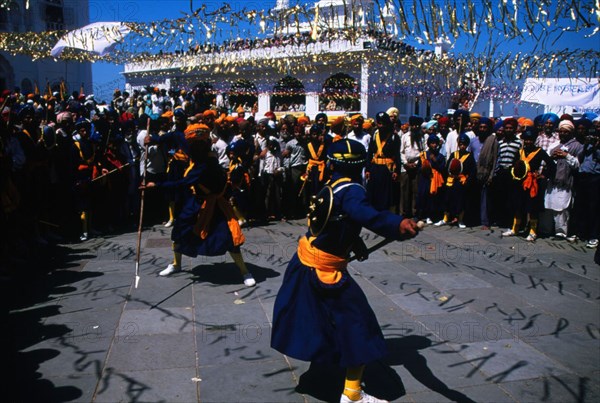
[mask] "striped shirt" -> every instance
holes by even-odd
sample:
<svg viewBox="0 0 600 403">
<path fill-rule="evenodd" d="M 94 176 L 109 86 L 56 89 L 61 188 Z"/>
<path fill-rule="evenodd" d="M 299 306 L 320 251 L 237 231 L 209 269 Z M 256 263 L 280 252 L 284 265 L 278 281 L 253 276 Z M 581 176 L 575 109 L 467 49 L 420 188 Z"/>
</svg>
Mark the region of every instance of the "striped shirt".
<svg viewBox="0 0 600 403">
<path fill-rule="evenodd" d="M 497 166 L 505 169 L 511 167 L 515 161 L 515 160 L 519 158 L 519 151 L 522 145 L 520 139 L 516 139 L 508 141 L 504 140 L 499 141 L 498 152 L 498 157 Z"/>
</svg>

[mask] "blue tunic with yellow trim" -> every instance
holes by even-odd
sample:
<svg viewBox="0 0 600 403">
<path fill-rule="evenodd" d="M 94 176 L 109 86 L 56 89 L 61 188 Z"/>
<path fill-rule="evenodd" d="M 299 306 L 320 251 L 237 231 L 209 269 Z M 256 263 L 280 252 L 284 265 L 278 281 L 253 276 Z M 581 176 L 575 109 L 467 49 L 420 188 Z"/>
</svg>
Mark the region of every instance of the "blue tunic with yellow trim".
<svg viewBox="0 0 600 403">
<path fill-rule="evenodd" d="M 305 361 L 333 363 L 345 367 L 361 365 L 385 357 L 386 351 L 383 336 L 376 318 L 362 290 L 346 270 L 342 270 L 341 280 L 334 284 L 325 284 L 318 277 L 315 269 L 302 264 L 296 252 L 289 264 L 275 302 L 271 346 L 278 351 L 291 357 Z M 384 237 L 396 239 L 400 237 L 399 228 L 402 217 L 387 211 L 377 211 L 367 200 L 366 190 L 359 184 L 359 177 L 353 183 L 343 182 L 333 186 L 334 198 L 332 216 L 342 218 L 330 222 L 311 244 L 319 250 L 340 257 L 347 258 L 354 243 L 358 240 L 363 226 Z M 342 177 L 338 174 L 333 174 L 332 184 Z"/>
<path fill-rule="evenodd" d="M 234 249 L 233 238 L 224 214 L 219 208 L 215 208 L 210 221 L 208 235 L 204 240 L 193 230 L 198 218 L 198 213 L 204 201 L 203 191 L 191 190 L 200 184 L 206 188 L 212 193 L 220 193 L 226 186 L 227 178 L 216 158 L 211 157 L 206 162 L 196 163 L 188 170 L 183 178 L 175 181 L 168 181 L 157 184 L 157 187 L 165 189 L 182 189 L 183 203 L 182 209 L 175 221 L 172 231 L 171 238 L 175 245 L 175 251 L 194 258 L 199 255 L 208 256 L 218 256 Z"/>
</svg>

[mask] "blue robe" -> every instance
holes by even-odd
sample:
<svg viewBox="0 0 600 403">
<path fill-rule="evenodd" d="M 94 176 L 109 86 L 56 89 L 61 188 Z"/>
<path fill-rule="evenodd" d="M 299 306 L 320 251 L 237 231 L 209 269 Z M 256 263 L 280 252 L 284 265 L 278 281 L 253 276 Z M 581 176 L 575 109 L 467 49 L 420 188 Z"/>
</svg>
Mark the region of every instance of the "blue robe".
<svg viewBox="0 0 600 403">
<path fill-rule="evenodd" d="M 346 270 L 342 270 L 342 279 L 336 284 L 326 284 L 320 281 L 314 269 L 303 264 L 295 253 L 289 264 L 275 302 L 271 346 L 281 353 L 300 360 L 338 364 L 343 367 L 357 366 L 382 358 L 386 355 L 384 339 L 375 315 L 362 290 Z M 368 201 L 365 189 L 359 184 L 341 183 L 334 187 L 334 203 L 331 216 L 343 218 L 328 223 L 324 230 L 313 240 L 313 245 L 322 251 L 344 258 L 348 257 L 353 245 L 357 242 L 363 226 L 385 237 L 396 239 L 400 237 L 399 228 L 402 217 L 387 211 L 378 211 Z M 339 174 L 334 172 L 332 182 L 340 178 Z M 355 182 L 361 182 L 359 177 Z"/>
<path fill-rule="evenodd" d="M 175 245 L 175 251 L 194 258 L 199 255 L 208 256 L 218 256 L 234 250 L 233 239 L 224 215 L 219 208 L 215 207 L 213 216 L 210 221 L 209 234 L 204 240 L 194 232 L 194 226 L 197 221 L 198 213 L 204 201 L 204 193 L 197 188 L 195 192 L 191 189 L 194 185 L 201 184 L 213 193 L 221 193 L 227 184 L 227 178 L 216 158 L 211 157 L 204 163 L 195 163 L 193 167 L 189 169 L 183 178 L 178 180 L 159 183 L 157 187 L 165 189 L 181 189 L 182 201 L 182 208 L 174 223 L 171 238 Z"/>
</svg>

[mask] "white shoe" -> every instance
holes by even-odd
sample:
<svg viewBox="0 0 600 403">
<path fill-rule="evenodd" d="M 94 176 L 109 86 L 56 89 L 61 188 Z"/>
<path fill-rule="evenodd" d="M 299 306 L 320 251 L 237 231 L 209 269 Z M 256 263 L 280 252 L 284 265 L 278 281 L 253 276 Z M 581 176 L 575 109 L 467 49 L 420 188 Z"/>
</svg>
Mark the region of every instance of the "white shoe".
<svg viewBox="0 0 600 403">
<path fill-rule="evenodd" d="M 433 222 L 430 218 L 426 218 L 425 223 L 428 225 L 432 225 L 433 223 Z"/>
<path fill-rule="evenodd" d="M 446 220 L 443 220 L 443 219 L 439 221 L 434 224 L 434 225 L 439 227 L 440 226 L 446 225 L 449 223 L 445 221 Z"/>
<path fill-rule="evenodd" d="M 88 240 L 88 233 L 84 232 L 84 234 L 83 232 L 79 239 L 83 242 Z"/>
<path fill-rule="evenodd" d="M 509 237 L 514 236 L 517 234 L 511 229 L 510 229 L 506 231 L 501 234 L 503 238 L 504 237 Z"/>
<path fill-rule="evenodd" d="M 587 248 L 594 248 L 598 247 L 599 242 L 598 239 L 591 239 L 593 240 L 589 240 L 586 245 Z"/>
<path fill-rule="evenodd" d="M 247 224 L 247 220 L 243 219 L 239 219 L 238 222 L 239 226 L 242 228 L 244 228 Z"/>
<path fill-rule="evenodd" d="M 162 270 L 164 271 L 159 272 L 159 276 L 168 276 L 174 273 L 181 271 L 181 267 L 180 266 L 176 266 L 173 264 L 169 264 L 166 269 Z"/>
<path fill-rule="evenodd" d="M 573 236 L 569 236 L 566 238 L 567 242 L 572 243 L 577 241 L 578 237 L 575 235 L 571 235 Z"/>
<path fill-rule="evenodd" d="M 560 238 L 565 239 L 567 238 L 567 235 L 565 233 L 561 232 L 557 232 L 555 235 L 556 238 Z"/>
<path fill-rule="evenodd" d="M 526 241 L 530 242 L 534 242 L 535 241 L 537 237 L 536 234 L 532 233 L 531 233 L 526 237 Z"/>
<path fill-rule="evenodd" d="M 165 228 L 169 228 L 173 226 L 174 222 L 173 220 L 169 220 L 164 226 Z"/>
<path fill-rule="evenodd" d="M 248 273 L 243 276 L 244 284 L 245 285 L 248 287 L 252 287 L 256 285 L 256 282 L 252 275 L 249 273 Z"/>
<path fill-rule="evenodd" d="M 463 222 L 459 222 L 458 225 L 459 228 L 461 229 L 465 229 L 466 227 L 466 226 Z"/>
<path fill-rule="evenodd" d="M 360 395 L 361 393 L 361 396 L 359 400 L 352 400 L 347 396 L 344 394 L 342 394 L 340 399 L 340 403 L 388 403 L 388 401 L 387 400 L 379 399 L 375 397 L 368 394 L 361 390 Z"/>
</svg>

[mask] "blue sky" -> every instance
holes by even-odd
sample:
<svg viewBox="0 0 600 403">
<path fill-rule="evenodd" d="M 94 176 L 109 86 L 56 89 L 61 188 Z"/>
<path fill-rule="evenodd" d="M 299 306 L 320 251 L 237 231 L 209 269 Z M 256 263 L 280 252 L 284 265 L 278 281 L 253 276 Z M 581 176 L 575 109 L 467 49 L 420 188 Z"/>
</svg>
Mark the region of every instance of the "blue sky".
<svg viewBox="0 0 600 403">
<path fill-rule="evenodd" d="M 90 22 L 109 21 L 127 21 L 144 22 L 180 18 L 184 12 L 189 13 L 192 6 L 195 10 L 205 4 L 209 10 L 214 10 L 223 5 L 224 0 L 90 0 L 89 5 Z M 124 87 L 124 80 L 121 74 L 123 67 L 106 63 L 99 62 L 92 65 L 93 73 L 94 91 L 98 99 L 110 100 L 113 89 Z M 585 38 L 582 33 L 571 33 L 567 32 L 562 35 L 560 40 L 552 46 L 552 50 L 556 51 L 566 48 L 575 49 L 580 48 L 600 50 L 600 33 L 591 38 Z M 228 2 L 233 8 L 267 10 L 275 6 L 277 0 L 247 1 Z M 506 51 L 530 51 L 536 44 L 530 40 L 520 42 L 516 41 L 506 42 L 499 47 L 505 46 Z M 452 52 L 466 52 L 472 50 L 464 41 L 458 40 Z M 406 42 L 417 47 L 424 47 L 407 38 Z M 303 4 L 312 3 L 308 0 L 299 2 Z M 295 0 L 289 2 L 295 4 Z M 456 4 L 461 5 L 460 0 Z"/>
<path fill-rule="evenodd" d="M 167 19 L 174 19 L 182 16 L 181 11 L 190 12 L 190 0 L 90 0 L 89 5 L 90 22 L 127 21 L 144 22 Z M 92 65 L 94 89 L 97 99 L 110 101 L 113 90 L 117 88 L 123 89 L 125 82 L 121 74 L 123 66 L 99 62 Z M 193 7 L 201 7 L 201 1 L 196 0 L 192 1 Z M 212 1 L 217 4 L 222 4 L 222 1 Z M 206 4 L 211 4 L 211 1 L 202 1 Z"/>
</svg>

